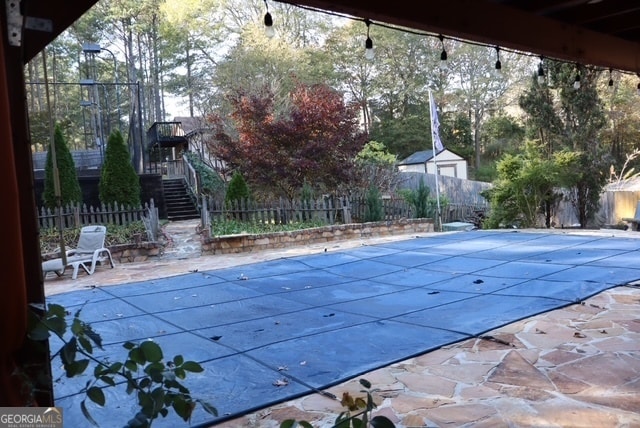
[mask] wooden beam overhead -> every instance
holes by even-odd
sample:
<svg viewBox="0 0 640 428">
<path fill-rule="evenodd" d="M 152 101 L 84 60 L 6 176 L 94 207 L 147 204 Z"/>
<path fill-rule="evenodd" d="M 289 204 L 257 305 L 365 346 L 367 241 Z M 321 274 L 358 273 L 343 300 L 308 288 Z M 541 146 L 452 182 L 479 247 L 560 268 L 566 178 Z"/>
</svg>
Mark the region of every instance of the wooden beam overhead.
<svg viewBox="0 0 640 428">
<path fill-rule="evenodd" d="M 532 13 L 491 0 L 457 0 L 435 1 L 420 5 L 411 0 L 395 0 L 392 5 L 388 1 L 376 0 L 297 0 L 284 2 L 370 19 L 374 22 L 382 22 L 489 45 L 496 45 L 506 48 L 562 60 L 623 70 L 636 73 L 640 72 L 640 43 L 601 33 Z M 556 2 L 565 8 L 576 3 L 570 1 Z M 552 2 L 547 2 L 550 8 Z"/>
<path fill-rule="evenodd" d="M 26 64 L 48 45 L 52 41 L 70 26 L 81 16 L 95 4 L 99 1 L 97 0 L 64 0 L 64 2 L 51 0 L 37 1 L 28 1 L 22 0 L 24 18 L 36 19 L 40 22 L 49 22 L 51 26 L 50 30 L 42 30 L 25 28 L 22 39 L 23 41 L 23 62 Z"/>
</svg>

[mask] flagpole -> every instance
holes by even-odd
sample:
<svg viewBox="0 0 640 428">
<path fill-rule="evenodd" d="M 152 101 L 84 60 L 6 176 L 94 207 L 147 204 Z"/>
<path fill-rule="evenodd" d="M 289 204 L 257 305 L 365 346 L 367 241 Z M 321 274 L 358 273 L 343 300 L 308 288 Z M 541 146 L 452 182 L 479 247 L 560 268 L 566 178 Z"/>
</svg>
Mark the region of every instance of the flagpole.
<svg viewBox="0 0 640 428">
<path fill-rule="evenodd" d="M 438 169 L 437 165 L 436 136 L 438 135 L 439 129 L 434 129 L 434 127 L 439 128 L 439 123 L 437 120 L 437 113 L 435 110 L 435 105 L 433 99 L 431 90 L 429 90 L 430 118 L 432 143 L 432 147 L 434 166 L 436 195 L 437 207 L 437 213 L 438 227 L 439 231 L 442 231 L 442 220 L 440 204 L 439 191 Z M 436 121 L 433 119 L 436 118 Z"/>
</svg>

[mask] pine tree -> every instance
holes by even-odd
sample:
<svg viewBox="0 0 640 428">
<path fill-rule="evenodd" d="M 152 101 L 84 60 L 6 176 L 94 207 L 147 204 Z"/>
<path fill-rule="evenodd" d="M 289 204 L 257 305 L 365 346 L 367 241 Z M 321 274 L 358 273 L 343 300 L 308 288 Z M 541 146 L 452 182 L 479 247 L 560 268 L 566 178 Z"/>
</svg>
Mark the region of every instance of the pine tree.
<svg viewBox="0 0 640 428">
<path fill-rule="evenodd" d="M 61 196 L 61 202 L 62 206 L 78 203 L 82 201 L 82 193 L 77 176 L 75 165 L 73 158 L 62 133 L 61 127 L 57 124 L 54 133 L 54 140 Z M 43 203 L 48 208 L 53 208 L 57 206 L 54 183 L 53 159 L 51 147 L 50 146 L 46 156 L 44 191 L 43 194 Z"/>
<path fill-rule="evenodd" d="M 248 187 L 244 178 L 240 172 L 236 171 L 233 175 L 230 181 L 225 197 L 225 201 L 228 203 L 246 199 L 250 197 L 250 193 Z"/>
<path fill-rule="evenodd" d="M 102 172 L 99 187 L 99 195 L 100 201 L 104 204 L 111 204 L 116 203 L 127 206 L 139 206 L 141 202 L 140 197 L 141 188 L 139 178 L 131 162 L 129 151 L 124 143 L 123 138 L 119 130 L 115 130 L 110 134 L 105 152 L 105 160 L 102 168 Z"/>
</svg>

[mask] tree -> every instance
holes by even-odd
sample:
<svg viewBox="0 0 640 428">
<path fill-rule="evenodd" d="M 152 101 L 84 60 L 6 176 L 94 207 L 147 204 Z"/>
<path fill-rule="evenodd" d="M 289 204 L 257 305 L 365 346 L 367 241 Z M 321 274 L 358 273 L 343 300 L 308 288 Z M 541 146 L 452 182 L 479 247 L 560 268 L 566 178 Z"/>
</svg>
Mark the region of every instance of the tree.
<svg viewBox="0 0 640 428">
<path fill-rule="evenodd" d="M 561 188 L 583 187 L 575 185 L 585 178 L 576 173 L 583 166 L 583 154 L 566 150 L 552 154 L 551 160 L 547 158 L 545 152 L 541 149 L 542 143 L 530 140 L 526 142 L 524 153 L 515 155 L 507 154 L 497 164 L 498 179 L 494 182 L 494 187 L 484 192 L 484 196 L 491 202 L 491 210 L 489 218 L 485 220 L 485 225 L 490 228 L 503 227 L 513 225 L 521 227 L 551 227 L 551 214 L 562 197 Z M 594 207 L 590 204 L 589 209 Z"/>
<path fill-rule="evenodd" d="M 105 152 L 105 158 L 99 184 L 99 198 L 103 204 L 109 204 L 118 203 L 127 206 L 140 206 L 140 183 L 139 178 L 133 167 L 128 150 L 119 131 L 115 130 L 110 134 Z"/>
<path fill-rule="evenodd" d="M 407 189 L 403 189 L 400 193 L 405 200 L 415 209 L 415 218 L 427 218 L 428 216 L 433 214 L 433 206 L 432 201 L 429 197 L 430 189 L 424 185 L 424 178 L 420 176 L 420 181 L 417 190 Z"/>
<path fill-rule="evenodd" d="M 76 170 L 72 155 L 68 148 L 60 126 L 57 123 L 54 130 L 54 140 L 60 188 L 60 202 L 62 206 L 70 204 L 74 204 L 82 201 L 82 194 L 76 172 Z M 55 193 L 53 161 L 51 145 L 47 153 L 45 169 L 45 179 L 43 197 L 43 201 L 46 207 L 51 208 L 58 206 Z"/>
<path fill-rule="evenodd" d="M 376 141 L 369 141 L 357 155 L 353 170 L 352 187 L 364 194 L 368 188 L 373 185 L 382 192 L 393 193 L 398 181 L 398 172 L 396 166 L 396 156 L 388 152 L 384 144 Z"/>
<path fill-rule="evenodd" d="M 239 171 L 235 171 L 229 183 L 225 197 L 225 202 L 229 203 L 230 202 L 242 201 L 250 197 L 249 189 L 242 175 Z"/>
<path fill-rule="evenodd" d="M 365 135 L 360 131 L 357 116 L 357 106 L 345 104 L 341 94 L 325 85 L 307 85 L 299 83 L 290 95 L 291 108 L 279 116 L 274 115 L 274 95 L 266 88 L 259 95 L 250 95 L 240 92 L 231 100 L 234 107 L 233 117 L 235 121 L 237 133 L 223 128 L 221 120 L 214 116 L 209 119 L 216 130 L 215 140 L 209 143 L 210 150 L 232 167 L 239 170 L 253 189 L 260 189 L 263 193 L 280 194 L 292 200 L 305 181 L 324 191 L 334 191 L 348 180 L 355 157 L 364 145 Z"/>
<path fill-rule="evenodd" d="M 606 123 L 602 104 L 597 91 L 597 82 L 600 70 L 553 61 L 547 61 L 548 80 L 541 84 L 536 79 L 532 79 L 529 89 L 520 97 L 520 104 L 527 115 L 527 129 L 529 135 L 536 135 L 541 143 L 540 147 L 547 159 L 552 159 L 555 153 L 570 152 L 578 157 L 573 157 L 565 166 L 563 184 L 568 190 L 570 201 L 575 207 L 581 227 L 585 229 L 598 210 L 600 192 L 606 182 L 611 157 L 600 141 L 600 133 Z M 580 88 L 574 88 L 573 84 L 576 74 L 580 75 Z"/>
</svg>

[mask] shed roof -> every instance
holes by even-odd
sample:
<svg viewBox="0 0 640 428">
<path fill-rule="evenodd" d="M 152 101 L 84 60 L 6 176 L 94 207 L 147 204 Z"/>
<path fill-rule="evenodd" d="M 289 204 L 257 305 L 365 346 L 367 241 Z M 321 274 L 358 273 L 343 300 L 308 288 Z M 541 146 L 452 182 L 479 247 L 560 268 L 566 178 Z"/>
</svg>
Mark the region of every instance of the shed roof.
<svg viewBox="0 0 640 428">
<path fill-rule="evenodd" d="M 424 151 L 419 151 L 414 153 L 400 162 L 398 165 L 408 165 L 423 164 L 431 160 L 434 156 L 434 150 L 426 150 Z M 449 153 L 457 157 L 461 160 L 464 159 L 447 149 L 444 149 L 436 154 L 439 155 L 445 152 Z"/>
</svg>

